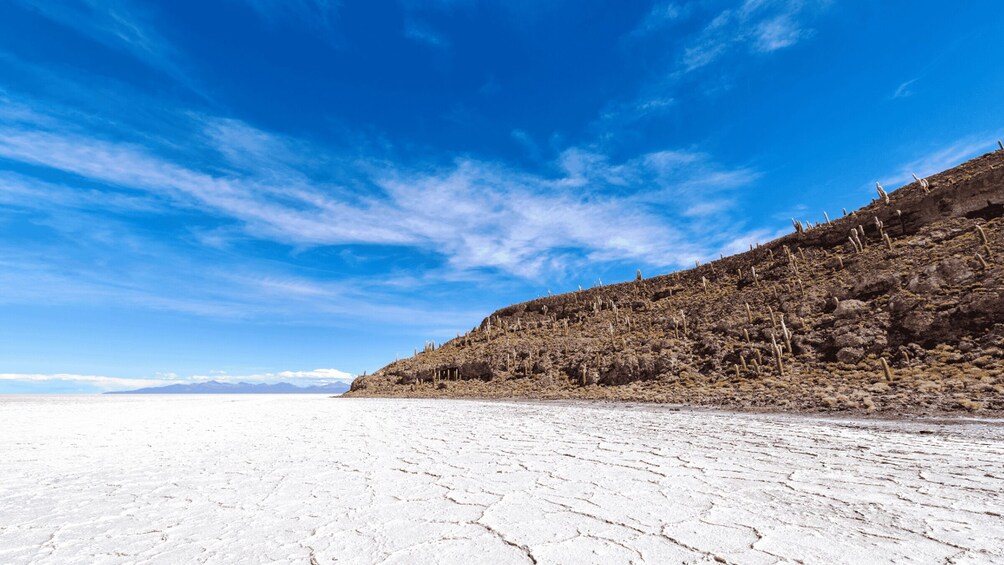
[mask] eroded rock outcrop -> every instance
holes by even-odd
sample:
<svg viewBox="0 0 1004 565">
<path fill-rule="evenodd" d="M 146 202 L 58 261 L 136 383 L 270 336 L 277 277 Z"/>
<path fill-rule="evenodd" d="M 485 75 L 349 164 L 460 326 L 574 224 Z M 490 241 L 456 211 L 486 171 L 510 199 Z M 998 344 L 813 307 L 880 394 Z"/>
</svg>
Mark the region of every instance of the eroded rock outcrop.
<svg viewBox="0 0 1004 565">
<path fill-rule="evenodd" d="M 349 395 L 520 397 L 525 398 L 598 398 L 653 401 L 746 408 L 931 412 L 964 411 L 1004 412 L 1004 183 L 1004 152 L 993 152 L 927 179 L 927 186 L 914 182 L 840 219 L 811 227 L 798 222 L 796 232 L 750 251 L 683 272 L 548 297 L 506 307 L 492 314 L 471 332 L 356 380 Z"/>
</svg>

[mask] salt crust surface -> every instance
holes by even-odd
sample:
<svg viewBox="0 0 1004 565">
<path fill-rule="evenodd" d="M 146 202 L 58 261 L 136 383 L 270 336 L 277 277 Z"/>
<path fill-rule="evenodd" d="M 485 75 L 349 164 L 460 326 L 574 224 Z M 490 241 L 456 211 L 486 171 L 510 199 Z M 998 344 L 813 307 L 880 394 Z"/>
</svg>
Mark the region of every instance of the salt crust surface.
<svg viewBox="0 0 1004 565">
<path fill-rule="evenodd" d="M 0 397 L 0 563 L 528 563 L 726 563 L 1004 562 L 1004 435 L 999 422 L 890 422 L 680 411 L 647 406 L 379 399 L 333 399 L 321 396 L 222 396 L 86 397 Z"/>
</svg>

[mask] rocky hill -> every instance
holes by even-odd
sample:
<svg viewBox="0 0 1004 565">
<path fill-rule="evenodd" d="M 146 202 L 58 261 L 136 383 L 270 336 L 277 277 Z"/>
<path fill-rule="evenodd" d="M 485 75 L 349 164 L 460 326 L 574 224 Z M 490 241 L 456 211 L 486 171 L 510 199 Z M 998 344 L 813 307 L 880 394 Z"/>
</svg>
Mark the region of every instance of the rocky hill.
<svg viewBox="0 0 1004 565">
<path fill-rule="evenodd" d="M 356 380 L 347 396 L 391 396 L 638 400 L 747 409 L 834 410 L 927 413 L 968 411 L 999 415 L 1004 413 L 1004 174 L 1004 151 L 996 151 L 886 194 L 879 188 L 876 201 L 861 209 L 813 226 L 793 220 L 793 233 L 746 252 L 681 272 L 542 298 L 500 309 L 469 333 Z"/>
</svg>

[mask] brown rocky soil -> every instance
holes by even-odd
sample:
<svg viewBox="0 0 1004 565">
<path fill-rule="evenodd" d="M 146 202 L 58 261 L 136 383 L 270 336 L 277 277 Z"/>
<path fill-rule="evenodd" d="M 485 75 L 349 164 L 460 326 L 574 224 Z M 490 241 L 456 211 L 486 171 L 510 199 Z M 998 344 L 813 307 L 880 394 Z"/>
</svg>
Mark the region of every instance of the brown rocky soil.
<svg viewBox="0 0 1004 565">
<path fill-rule="evenodd" d="M 538 299 L 500 309 L 467 334 L 355 380 L 347 396 L 384 396 L 634 400 L 746 409 L 876 412 L 885 414 L 970 412 L 1004 416 L 1004 152 L 998 150 L 926 179 L 926 188 L 916 181 L 842 218 L 802 229 L 752 250 L 683 272 Z"/>
</svg>

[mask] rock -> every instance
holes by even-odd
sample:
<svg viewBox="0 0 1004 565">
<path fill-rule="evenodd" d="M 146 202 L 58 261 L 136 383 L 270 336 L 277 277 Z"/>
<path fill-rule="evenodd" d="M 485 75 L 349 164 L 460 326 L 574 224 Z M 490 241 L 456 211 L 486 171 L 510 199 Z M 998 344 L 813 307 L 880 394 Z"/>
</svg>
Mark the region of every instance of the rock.
<svg viewBox="0 0 1004 565">
<path fill-rule="evenodd" d="M 974 274 L 963 261 L 953 256 L 936 264 L 924 267 L 910 277 L 905 285 L 907 289 L 916 294 L 928 294 L 940 292 L 943 287 L 961 285 L 973 279 Z"/>
<path fill-rule="evenodd" d="M 859 348 L 865 345 L 865 340 L 854 327 L 847 327 L 844 333 L 836 334 L 833 339 L 833 343 L 834 347 L 839 348 L 855 347 Z"/>
<path fill-rule="evenodd" d="M 898 292 L 890 297 L 887 303 L 887 307 L 890 313 L 898 315 L 903 315 L 915 309 L 923 303 L 921 299 L 904 292 Z"/>
<path fill-rule="evenodd" d="M 947 283 L 951 285 L 959 285 L 974 279 L 974 274 L 966 265 L 963 261 L 956 257 L 952 257 L 941 262 L 936 265 L 935 269 L 938 275 Z"/>
<path fill-rule="evenodd" d="M 997 321 L 1004 318 L 1004 292 L 980 292 L 971 294 L 960 303 L 959 310 L 961 314 L 971 318 L 976 317 Z"/>
<path fill-rule="evenodd" d="M 879 295 L 886 294 L 900 286 L 899 276 L 891 273 L 868 273 L 852 288 L 851 295 L 860 298 L 872 298 Z"/>
<path fill-rule="evenodd" d="M 986 406 L 984 410 L 1004 413 L 1004 352 L 1004 206 L 999 205 L 1004 178 L 1003 151 L 985 155 L 931 180 L 937 191 L 927 194 L 910 185 L 894 195 L 895 207 L 876 204 L 826 225 L 792 234 L 752 250 L 684 271 L 530 300 L 498 310 L 469 332 L 434 349 L 397 362 L 361 382 L 348 395 L 380 395 L 599 398 L 738 407 L 821 408 L 820 398 L 834 397 L 840 410 L 863 406 L 855 391 L 881 374 L 878 356 L 903 373 L 893 386 L 895 393 L 873 397 L 874 411 L 952 410 L 946 398 L 960 389 Z M 442 394 L 432 388 L 432 371 L 459 366 L 462 378 Z M 770 357 L 774 340 L 788 344 L 779 324 L 782 316 L 792 336 L 781 375 Z M 870 235 L 862 252 L 842 252 L 849 230 L 863 224 Z M 883 221 L 893 240 L 893 253 L 875 235 L 874 217 Z M 983 246 L 975 224 L 979 223 L 989 241 L 990 253 L 983 252 L 985 267 L 973 257 Z M 962 343 L 960 351 L 946 347 Z"/>
<path fill-rule="evenodd" d="M 853 347 L 845 347 L 836 352 L 837 360 L 844 363 L 853 364 L 857 363 L 864 357 L 865 353 L 862 349 Z"/>
<path fill-rule="evenodd" d="M 868 311 L 868 308 L 867 304 L 859 300 L 853 299 L 847 299 L 839 302 L 834 311 L 834 316 L 839 319 L 857 317 Z"/>
<path fill-rule="evenodd" d="M 921 339 L 925 338 L 924 334 L 931 328 L 935 320 L 934 314 L 928 311 L 922 310 L 916 310 L 909 313 L 901 319 L 899 327 L 911 335 Z"/>
<path fill-rule="evenodd" d="M 911 275 L 906 284 L 906 288 L 912 292 L 918 294 L 927 294 L 939 292 L 945 282 L 937 272 L 937 265 L 930 265 Z"/>
</svg>

